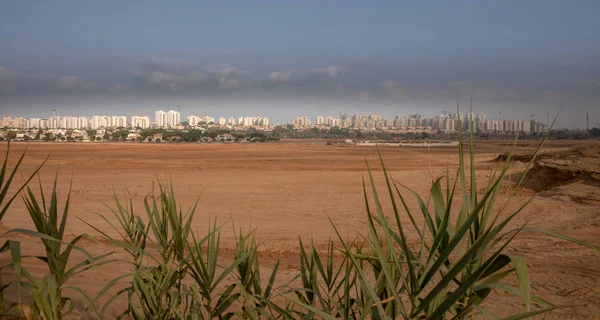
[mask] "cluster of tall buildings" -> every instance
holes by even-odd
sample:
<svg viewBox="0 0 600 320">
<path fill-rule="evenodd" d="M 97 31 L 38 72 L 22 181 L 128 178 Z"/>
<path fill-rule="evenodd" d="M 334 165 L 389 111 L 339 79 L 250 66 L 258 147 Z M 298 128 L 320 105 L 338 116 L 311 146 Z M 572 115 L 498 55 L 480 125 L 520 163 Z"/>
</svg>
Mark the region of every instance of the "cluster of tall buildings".
<svg viewBox="0 0 600 320">
<path fill-rule="evenodd" d="M 69 129 L 90 129 L 109 128 L 128 127 L 127 117 L 123 116 L 94 116 L 90 117 L 58 116 L 52 116 L 45 118 L 28 118 L 18 117 L 14 118 L 10 117 L 5 117 L 0 120 L 0 127 L 20 128 L 27 129 L 33 128 L 48 129 L 56 129 L 60 128 Z"/>
<path fill-rule="evenodd" d="M 228 118 L 220 117 L 217 122 L 214 117 L 206 116 L 202 117 L 194 115 L 191 115 L 187 117 L 188 124 L 191 126 L 198 126 L 204 124 L 217 124 L 221 126 L 269 126 L 269 119 L 266 117 L 257 117 L 253 116 L 249 117 L 241 117 L 237 118 L 231 117 Z"/>
<path fill-rule="evenodd" d="M 323 126 L 349 128 L 361 130 L 381 129 L 386 130 L 438 130 L 444 132 L 450 132 L 457 131 L 460 118 L 463 124 L 463 129 L 469 129 L 471 118 L 474 131 L 501 132 L 542 132 L 546 129 L 545 125 L 535 119 L 525 120 L 487 119 L 483 113 L 461 115 L 461 114 L 444 112 L 429 119 L 418 114 L 398 115 L 392 119 L 388 119 L 376 114 L 359 113 L 352 115 L 342 114 L 338 117 L 326 116 L 317 116 L 314 123 L 306 116 L 293 118 L 293 124 L 298 128 L 323 127 Z M 172 128 L 181 126 L 181 116 L 179 111 L 173 110 L 157 110 L 155 114 L 154 122 L 147 116 L 132 116 L 130 123 L 125 116 L 96 116 L 86 117 L 58 116 L 54 114 L 50 117 L 42 118 L 5 117 L 0 120 L 0 127 L 7 127 L 28 129 L 32 128 L 51 129 L 79 129 L 122 128 Z M 265 117 L 250 116 L 237 118 L 231 117 L 227 118 L 221 117 L 218 120 L 209 116 L 202 117 L 190 114 L 187 118 L 188 125 L 194 127 L 209 125 L 254 127 L 264 127 L 269 126 L 269 119 Z"/>
<path fill-rule="evenodd" d="M 437 130 L 445 132 L 450 132 L 457 131 L 459 119 L 462 119 L 462 129 L 466 130 L 470 128 L 471 118 L 474 131 L 495 132 L 523 132 L 527 133 L 536 132 L 542 132 L 546 129 L 545 125 L 535 119 L 525 120 L 487 119 L 484 113 L 471 114 L 462 115 L 458 113 L 448 113 L 444 112 L 439 115 L 429 118 L 424 117 L 419 114 L 397 115 L 392 119 L 388 119 L 376 114 L 362 114 L 362 113 L 351 115 L 345 114 L 341 114 L 339 118 L 329 116 L 325 117 L 321 116 L 317 116 L 314 125 L 309 117 L 294 117 L 293 122 L 294 126 L 301 128 L 325 126 L 333 127 L 334 126 L 363 130 L 375 129 L 404 130 Z"/>
<path fill-rule="evenodd" d="M 146 129 L 151 127 L 160 128 L 172 128 L 181 126 L 181 117 L 180 112 L 173 110 L 159 110 L 155 112 L 154 122 L 147 116 L 133 116 L 129 122 L 127 117 L 123 116 L 100 116 L 84 117 L 58 116 L 54 115 L 46 118 L 40 118 L 6 117 L 0 118 L 0 128 L 4 127 L 28 129 L 34 128 L 47 129 L 92 129 L 129 127 Z M 221 116 L 216 122 L 215 118 L 207 116 L 202 117 L 191 115 L 187 117 L 188 125 L 195 127 L 202 125 L 241 126 L 269 126 L 269 119 L 266 117 L 243 117 L 237 118 L 231 117 L 227 119 Z"/>
</svg>

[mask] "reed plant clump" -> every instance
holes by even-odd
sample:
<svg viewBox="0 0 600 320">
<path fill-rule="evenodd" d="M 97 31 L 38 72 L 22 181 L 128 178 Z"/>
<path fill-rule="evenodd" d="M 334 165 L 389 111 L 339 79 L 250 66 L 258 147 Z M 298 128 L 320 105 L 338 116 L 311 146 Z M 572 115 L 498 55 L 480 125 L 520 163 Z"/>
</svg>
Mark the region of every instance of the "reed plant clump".
<svg viewBox="0 0 600 320">
<path fill-rule="evenodd" d="M 39 184 L 39 199 L 28 185 L 27 194 L 22 196 L 30 217 L 36 230 L 20 229 L 14 229 L 9 232 L 17 232 L 34 236 L 41 240 L 45 254 L 36 256 L 28 255 L 21 255 L 20 242 L 12 241 L 9 246 L 11 253 L 12 265 L 16 274 L 16 280 L 8 284 L 17 288 L 19 309 L 24 316 L 29 319 L 67 319 L 75 309 L 75 303 L 72 297 L 65 295 L 65 290 L 72 290 L 79 293 L 80 297 L 87 302 L 87 306 L 83 311 L 94 307 L 92 300 L 81 287 L 69 285 L 69 280 L 73 277 L 89 270 L 116 261 L 108 258 L 114 253 L 109 252 L 93 256 L 77 245 L 84 238 L 92 238 L 84 234 L 78 235 L 69 241 L 65 235 L 69 210 L 71 191 L 68 192 L 63 209 L 59 209 L 59 202 L 57 192 L 57 179 L 56 177 L 48 203 L 44 194 L 41 182 Z M 23 264 L 23 258 L 33 259 L 46 265 L 49 274 L 43 275 L 41 279 L 35 277 Z M 85 259 L 69 267 L 72 262 L 72 254 L 74 250 L 84 253 Z M 21 302 L 21 289 L 28 293 L 32 301 L 30 306 L 24 308 Z"/>
<path fill-rule="evenodd" d="M 4 160 L 0 169 L 0 223 L 14 201 L 26 187 L 29 182 L 33 179 L 46 162 L 47 159 L 42 162 L 25 180 L 23 184 L 16 190 L 12 196 L 8 194 L 14 179 L 26 155 L 26 150 L 21 154 L 14 166 L 11 172 L 8 171 L 9 166 L 10 146 L 10 141 L 8 141 Z M 4 284 L 0 275 L 0 316 L 11 314 L 18 305 L 14 304 L 10 306 L 5 306 L 4 294 L 4 290 L 10 286 Z M 0 248 L 0 253 L 11 251 L 16 252 L 12 255 L 15 256 L 20 245 L 17 241 L 6 240 Z M 14 266 L 10 265 L 1 266 L 0 270 Z"/>
</svg>

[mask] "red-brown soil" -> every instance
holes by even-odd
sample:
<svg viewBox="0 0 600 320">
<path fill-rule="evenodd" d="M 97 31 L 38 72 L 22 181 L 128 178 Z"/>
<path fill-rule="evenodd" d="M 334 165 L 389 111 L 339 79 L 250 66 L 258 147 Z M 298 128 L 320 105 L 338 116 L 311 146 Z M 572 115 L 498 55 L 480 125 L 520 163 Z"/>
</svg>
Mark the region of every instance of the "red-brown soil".
<svg viewBox="0 0 600 320">
<path fill-rule="evenodd" d="M 193 227 L 202 232 L 215 217 L 224 222 L 232 220 L 236 226 L 256 228 L 259 238 L 266 240 L 261 250 L 261 259 L 266 268 L 271 267 L 278 258 L 282 258 L 280 279 L 291 279 L 298 271 L 298 237 L 311 238 L 320 246 L 335 235 L 327 217 L 349 236 L 365 231 L 365 212 L 361 179 L 366 173 L 366 159 L 374 170 L 378 188 L 385 188 L 376 151 L 373 147 L 329 145 L 317 140 L 299 140 L 265 144 L 152 144 L 126 143 L 16 143 L 11 145 L 10 166 L 14 165 L 18 155 L 27 147 L 27 154 L 15 186 L 49 155 L 48 164 L 40 171 L 45 192 L 49 192 L 57 169 L 59 178 L 58 188 L 63 199 L 72 180 L 71 208 L 67 231 L 71 236 L 82 233 L 96 234 L 83 220 L 115 235 L 93 212 L 110 213 L 103 203 L 112 204 L 112 193 L 122 194 L 126 185 L 133 197 L 138 211 L 143 216 L 143 199 L 151 190 L 154 180 L 167 178 L 172 179 L 178 199 L 186 209 L 200 196 Z M 560 319 L 590 319 L 600 317 L 600 253 L 571 243 L 534 234 L 523 234 L 507 249 L 512 253 L 524 255 L 529 263 L 533 293 L 553 303 L 577 307 L 555 311 L 546 318 Z M 508 205 L 506 212 L 516 208 L 533 195 L 538 195 L 513 223 L 516 227 L 523 223 L 564 234 L 600 246 L 600 188 L 579 190 L 584 180 L 571 184 L 562 184 L 557 188 L 530 188 L 520 191 Z M 387 167 L 394 179 L 426 197 L 432 179 L 459 165 L 457 147 L 422 148 L 400 147 L 381 147 Z M 493 161 L 496 157 L 512 148 L 512 144 L 496 142 L 476 142 L 476 165 L 479 187 L 485 186 L 491 168 L 500 168 L 501 164 Z M 129 270 L 125 263 L 114 263 L 75 277 L 73 283 L 94 295 L 109 279 Z M 3 220 L 3 229 L 33 227 L 22 201 L 17 199 Z M 522 300 L 513 296 L 497 293 L 491 309 L 503 315 L 523 311 Z M 499 202 L 504 203 L 511 190 L 511 185 L 524 167 L 524 163 L 512 162 L 508 179 Z M 15 235 L 22 243 L 22 251 L 31 254 L 42 252 L 39 242 L 31 236 Z M 543 152 L 562 152 L 574 146 L 572 141 L 549 141 Z M 228 255 L 234 244 L 232 228 L 225 227 L 222 234 L 224 254 Z M 89 241 L 83 246 L 93 254 L 115 249 L 105 243 Z M 535 151 L 536 142 L 521 141 L 516 147 L 517 154 Z M 36 274 L 48 272 L 32 260 L 25 265 Z M 3 254 L 0 258 L 1 265 L 8 263 L 9 255 Z M 579 198 L 564 196 L 564 192 L 579 193 Z M 411 199 L 408 206 L 417 211 L 417 202 Z M 1 276 L 9 280 L 11 270 L 6 269 Z M 384 210 L 390 213 L 390 203 L 383 201 Z M 4 154 L 7 143 L 1 143 L 0 154 Z M 594 145 L 598 148 L 598 142 L 586 142 Z M 413 242 L 417 236 L 409 233 Z"/>
</svg>

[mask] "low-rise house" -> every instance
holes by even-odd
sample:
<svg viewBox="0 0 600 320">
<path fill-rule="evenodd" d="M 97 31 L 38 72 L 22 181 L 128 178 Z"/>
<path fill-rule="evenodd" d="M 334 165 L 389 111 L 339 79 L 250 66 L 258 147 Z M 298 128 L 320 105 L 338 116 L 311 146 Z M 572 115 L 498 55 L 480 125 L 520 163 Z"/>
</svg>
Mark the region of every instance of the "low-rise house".
<svg viewBox="0 0 600 320">
<path fill-rule="evenodd" d="M 163 142 L 163 134 L 161 133 L 156 133 L 153 135 L 152 142 Z"/>
<path fill-rule="evenodd" d="M 142 138 L 140 134 L 139 133 L 135 133 L 131 132 L 131 134 L 130 132 L 126 138 L 127 141 L 137 141 L 141 139 Z"/>
<path fill-rule="evenodd" d="M 101 141 L 104 140 L 104 137 L 106 133 L 106 129 L 105 128 L 101 128 L 97 130 L 93 140 L 97 141 Z"/>
<path fill-rule="evenodd" d="M 215 141 L 220 142 L 233 142 L 235 139 L 233 135 L 226 133 L 227 134 L 222 134 L 215 137 Z"/>
<path fill-rule="evenodd" d="M 26 141 L 30 140 L 30 138 L 28 134 L 24 133 L 17 133 L 14 140 L 12 141 Z"/>
</svg>

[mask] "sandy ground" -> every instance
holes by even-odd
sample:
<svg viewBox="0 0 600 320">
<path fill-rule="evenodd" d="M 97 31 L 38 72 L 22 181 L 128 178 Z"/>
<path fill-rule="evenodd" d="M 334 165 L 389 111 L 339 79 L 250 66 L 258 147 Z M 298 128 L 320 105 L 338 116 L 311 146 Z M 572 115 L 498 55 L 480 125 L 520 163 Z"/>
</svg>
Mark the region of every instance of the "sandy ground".
<svg viewBox="0 0 600 320">
<path fill-rule="evenodd" d="M 28 174 L 49 155 L 49 161 L 42 171 L 42 184 L 48 193 L 54 176 L 58 169 L 60 194 L 64 196 L 72 179 L 72 200 L 67 232 L 73 235 L 83 233 L 96 234 L 82 220 L 110 231 L 102 221 L 90 212 L 109 213 L 103 203 L 112 204 L 112 192 L 122 194 L 126 185 L 134 199 L 138 211 L 142 214 L 143 197 L 150 192 L 154 181 L 168 177 L 173 181 L 178 199 L 186 209 L 200 196 L 193 226 L 202 232 L 213 218 L 247 228 L 256 228 L 260 238 L 266 240 L 261 252 L 262 263 L 269 268 L 282 256 L 281 278 L 292 278 L 297 272 L 298 235 L 322 245 L 335 235 L 327 217 L 349 236 L 365 231 L 365 211 L 361 180 L 366 173 L 365 159 L 372 165 L 378 185 L 383 191 L 384 185 L 375 148 L 370 147 L 327 145 L 322 141 L 301 140 L 266 144 L 166 144 L 52 143 L 12 144 L 11 166 L 16 160 L 16 154 L 28 148 L 21 174 Z M 526 257 L 530 267 L 533 292 L 555 304 L 578 306 L 553 312 L 547 318 L 577 319 L 600 318 L 600 253 L 562 241 L 533 234 L 523 234 L 510 246 L 509 251 Z M 593 196 L 587 201 L 575 201 L 546 192 L 546 196 L 538 195 L 514 222 L 514 226 L 526 224 L 572 236 L 600 246 L 600 207 Z M 458 164 L 457 147 L 424 148 L 384 147 L 381 152 L 394 179 L 426 196 L 432 178 L 444 173 L 447 167 L 456 168 Z M 491 159 L 512 148 L 510 143 L 476 142 L 476 165 L 482 187 L 490 168 L 499 167 Z M 116 263 L 74 278 L 73 283 L 94 294 L 109 280 L 126 270 L 127 265 Z M 4 228 L 31 228 L 32 224 L 21 200 L 17 200 L 2 221 Z M 508 314 L 523 311 L 521 299 L 498 293 L 492 308 L 499 313 Z M 19 235 L 24 251 L 40 251 L 39 242 L 30 237 Z M 536 192 L 524 189 L 509 204 L 507 209 L 516 208 Z M 233 247 L 233 229 L 225 227 L 222 234 L 224 253 Z M 572 146 L 575 142 L 551 142 L 546 145 L 546 151 L 560 151 Z M 85 246 L 91 253 L 112 250 L 108 245 L 89 242 Z M 518 151 L 533 150 L 536 143 L 522 142 L 516 146 Z M 511 174 L 523 171 L 523 164 L 511 164 Z M 45 269 L 31 262 L 27 265 L 35 272 L 44 273 Z M 8 260 L 8 255 L 2 254 L 0 260 L 3 266 Z M 4 153 L 7 143 L 0 143 L 0 154 Z M 411 200 L 409 206 L 417 210 L 417 201 Z M 384 200 L 384 210 L 389 211 L 390 205 Z M 3 271 L 3 278 L 10 278 L 9 271 Z M 408 236 L 415 239 L 414 233 Z"/>
</svg>

